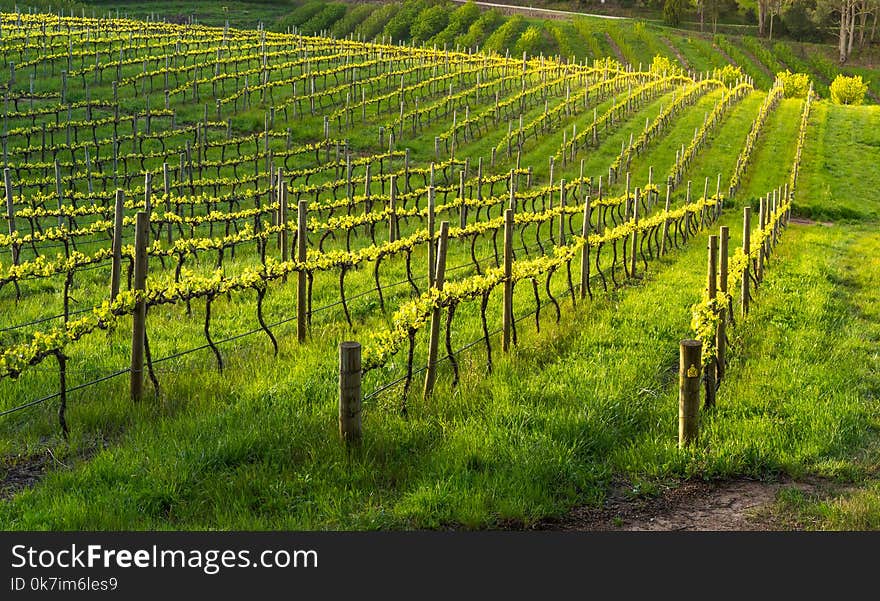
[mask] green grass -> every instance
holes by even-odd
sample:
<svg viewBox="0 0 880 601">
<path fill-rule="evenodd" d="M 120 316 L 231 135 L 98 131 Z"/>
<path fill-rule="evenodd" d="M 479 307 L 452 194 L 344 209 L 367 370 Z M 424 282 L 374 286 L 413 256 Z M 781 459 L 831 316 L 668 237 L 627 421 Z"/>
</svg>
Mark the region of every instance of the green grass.
<svg viewBox="0 0 880 601">
<path fill-rule="evenodd" d="M 876 220 L 880 214 L 880 171 L 876 168 L 880 161 L 880 112 L 871 107 L 843 107 L 823 102 L 815 104 L 803 158 L 803 174 L 795 207 L 798 214 L 818 220 L 844 220 L 867 219 Z"/>
<path fill-rule="evenodd" d="M 0 454 L 4 467 L 53 452 L 50 472 L 37 486 L 0 501 L 0 527 L 7 529 L 274 529 L 486 528 L 562 515 L 574 505 L 601 503 L 614 481 L 624 480 L 647 492 L 681 479 L 739 476 L 817 475 L 863 486 L 861 493 L 818 504 L 784 492 L 779 511 L 801 512 L 822 527 L 877 527 L 876 473 L 878 437 L 877 376 L 878 306 L 877 219 L 878 109 L 814 105 L 796 201 L 799 214 L 862 223 L 790 227 L 770 262 L 751 314 L 732 329 L 731 363 L 714 411 L 704 414 L 702 443 L 686 451 L 677 449 L 677 341 L 690 335 L 691 306 L 700 300 L 705 279 L 706 232 L 649 266 L 646 276 L 605 294 L 594 281 L 595 300 L 572 304 L 561 272 L 550 285 L 561 306 L 558 324 L 552 306 L 543 306 L 537 331 L 529 285 L 516 287 L 517 347 L 505 358 L 494 338 L 492 373 L 487 372 L 484 348 L 479 344 L 460 355 L 462 383 L 453 389 L 449 364 L 441 365 L 437 389 L 429 402 L 411 394 L 407 418 L 400 415 L 400 386 L 366 402 L 364 447 L 349 454 L 337 439 L 337 342 L 358 339 L 387 324 L 393 308 L 410 297 L 406 285 L 387 292 L 388 311 L 379 311 L 370 268 L 349 273 L 346 289 L 355 321 L 350 329 L 337 311 L 317 315 L 310 341 L 299 346 L 292 323 L 274 328 L 281 346 L 277 359 L 262 332 L 221 347 L 227 368 L 219 374 L 207 349 L 160 366 L 161 396 L 132 406 L 124 377 L 70 395 L 69 417 L 71 440 L 61 440 L 52 403 L 0 421 Z M 740 195 L 747 200 L 787 181 L 802 102 L 788 99 L 769 117 Z M 757 90 L 730 109 L 685 177 L 697 184 L 722 172 L 722 190 L 765 94 Z M 635 182 L 643 182 L 651 165 L 659 182 L 719 96 L 715 91 L 684 112 L 632 163 Z M 71 381 L 75 384 L 125 364 L 130 338 L 126 322 L 71 349 Z M 203 343 L 204 302 L 197 301 L 190 317 L 182 306 L 150 311 L 150 342 L 158 356 Z M 657 114 L 668 95 L 642 106 L 583 156 L 588 175 L 604 175 L 623 142 Z M 239 334 L 256 326 L 253 293 L 214 302 L 213 337 Z M 32 287 L 2 320 L 3 325 L 58 310 L 59 282 Z M 57 373 L 49 363 L 18 381 L 0 383 L 4 406 L 55 390 Z M 534 165 L 538 182 L 546 176 L 547 158 L 563 140 L 559 128 L 524 147 L 523 164 Z M 432 138 L 450 125 L 441 121 L 401 140 L 419 166 L 433 159 Z M 477 309 L 461 305 L 451 334 L 456 348 L 481 337 Z M 74 297 L 86 307 L 107 295 L 105 270 L 77 277 Z M 291 315 L 295 285 L 270 286 L 266 309 L 268 322 Z M 507 132 L 502 123 L 496 131 L 462 147 L 460 156 L 481 157 Z M 315 279 L 315 306 L 338 300 L 336 273 Z M 366 376 L 364 393 L 402 373 L 404 358 L 399 355 L 388 367 Z M 262 128 L 262 112 L 259 107 L 237 115 L 235 127 Z M 299 119 L 295 136 L 305 139 L 320 128 L 320 117 Z M 366 126 L 350 134 L 355 148 L 370 148 L 375 132 Z M 739 209 L 722 216 L 733 233 L 731 249 L 741 243 Z M 383 263 L 383 283 L 404 279 L 400 260 Z M 240 247 L 231 271 L 256 263 L 253 248 Z M 713 62 L 709 43 L 701 39 L 692 50 L 707 66 Z M 590 122 L 593 107 L 561 123 L 561 129 Z M 490 302 L 490 330 L 501 324 L 497 291 Z M 454 244 L 449 264 L 467 263 L 467 248 Z M 418 274 L 426 272 L 427 256 L 423 248 L 412 256 Z M 178 113 L 183 121 L 200 118 L 200 106 L 187 106 Z M 186 264 L 207 274 L 213 267 L 213 256 Z M 564 169 L 557 163 L 556 179 L 576 175 L 580 160 Z M 526 122 L 543 111 L 540 105 L 526 112 Z M 425 362 L 422 336 L 415 365 Z M 511 161 L 500 157 L 497 172 L 509 168 Z M 484 240 L 477 254 L 492 253 Z"/>
</svg>

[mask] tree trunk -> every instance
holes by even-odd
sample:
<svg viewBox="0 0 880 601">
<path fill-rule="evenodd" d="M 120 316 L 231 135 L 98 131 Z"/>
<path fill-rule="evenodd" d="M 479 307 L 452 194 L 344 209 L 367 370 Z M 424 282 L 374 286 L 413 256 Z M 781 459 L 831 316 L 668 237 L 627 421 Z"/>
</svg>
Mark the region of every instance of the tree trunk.
<svg viewBox="0 0 880 601">
<path fill-rule="evenodd" d="M 865 44 L 865 35 L 867 27 L 867 23 L 869 15 L 869 8 L 867 2 L 867 0 L 863 0 L 861 4 L 860 14 L 860 18 L 859 47 L 863 48 Z"/>
<path fill-rule="evenodd" d="M 847 29 L 849 10 L 848 1 L 844 0 L 841 6 L 840 13 L 840 18 L 839 41 L 838 47 L 839 51 L 839 62 L 842 64 L 846 62 L 847 56 Z"/>
<path fill-rule="evenodd" d="M 878 13 L 880 13 L 880 7 L 874 14 L 874 18 L 870 36 L 869 43 L 873 43 L 875 38 L 876 31 L 878 19 Z"/>
<path fill-rule="evenodd" d="M 852 53 L 853 49 L 853 45 L 855 37 L 856 15 L 856 10 L 857 4 L 854 0 L 851 4 L 850 13 L 849 37 L 848 44 L 847 55 L 847 59 Z"/>
<path fill-rule="evenodd" d="M 704 30 L 704 14 L 705 0 L 702 0 L 699 5 L 700 23 L 700 30 L 702 34 Z"/>
<path fill-rule="evenodd" d="M 769 41 L 772 41 L 773 27 L 774 18 L 774 14 L 771 10 L 770 14 L 769 31 Z"/>
<path fill-rule="evenodd" d="M 764 27 L 766 16 L 766 7 L 765 0 L 758 0 L 758 16 L 759 36 L 764 36 Z"/>
</svg>

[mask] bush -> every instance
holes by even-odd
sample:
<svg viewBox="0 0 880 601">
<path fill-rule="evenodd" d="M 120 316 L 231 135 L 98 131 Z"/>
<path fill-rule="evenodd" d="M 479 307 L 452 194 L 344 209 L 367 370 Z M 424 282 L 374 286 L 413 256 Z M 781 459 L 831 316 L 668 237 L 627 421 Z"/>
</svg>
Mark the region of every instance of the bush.
<svg viewBox="0 0 880 601">
<path fill-rule="evenodd" d="M 457 43 L 466 48 L 470 48 L 482 44 L 490 34 L 502 20 L 501 14 L 496 9 L 491 9 L 479 15 L 481 16 L 468 27 L 467 33 L 460 35 L 456 40 Z"/>
<path fill-rule="evenodd" d="M 361 36 L 361 38 L 368 41 L 373 40 L 380 36 L 387 21 L 394 15 L 398 8 L 396 4 L 384 4 L 370 13 L 370 14 L 354 31 Z"/>
<path fill-rule="evenodd" d="M 449 9 L 443 5 L 435 5 L 426 8 L 420 12 L 412 25 L 410 29 L 410 34 L 413 41 L 417 44 L 421 44 L 434 36 L 440 32 L 447 26 L 449 17 Z"/>
<path fill-rule="evenodd" d="M 658 55 L 654 57 L 649 69 L 653 73 L 660 74 L 673 75 L 681 73 L 682 70 L 680 66 L 665 56 Z"/>
<path fill-rule="evenodd" d="M 384 35 L 390 38 L 391 43 L 397 43 L 408 40 L 410 36 L 411 27 L 419 13 L 425 8 L 425 3 L 418 1 L 414 2 L 407 2 L 397 5 L 397 11 L 385 25 L 383 32 Z"/>
<path fill-rule="evenodd" d="M 811 81 L 809 75 L 802 73 L 792 73 L 787 69 L 783 72 L 776 73 L 776 78 L 782 82 L 784 93 L 784 97 L 789 98 L 805 98 L 809 92 Z"/>
<path fill-rule="evenodd" d="M 830 88 L 831 98 L 834 103 L 844 105 L 859 105 L 863 103 L 868 87 L 867 83 L 863 82 L 861 76 L 854 76 L 850 77 L 839 74 L 831 84 Z"/>
<path fill-rule="evenodd" d="M 522 16 L 517 15 L 510 18 L 494 31 L 485 42 L 484 47 L 486 51 L 504 54 L 506 50 L 513 47 L 525 25 L 525 21 Z"/>
<path fill-rule="evenodd" d="M 542 40 L 541 32 L 536 26 L 531 25 L 520 36 L 514 48 L 515 52 L 515 56 L 520 56 L 525 52 L 527 55 L 532 56 L 538 53 Z"/>
<path fill-rule="evenodd" d="M 728 64 L 719 69 L 715 69 L 712 74 L 714 78 L 719 80 L 729 87 L 736 85 L 737 80 L 743 77 L 742 69 L 738 66 L 734 67 L 733 65 Z"/>
</svg>

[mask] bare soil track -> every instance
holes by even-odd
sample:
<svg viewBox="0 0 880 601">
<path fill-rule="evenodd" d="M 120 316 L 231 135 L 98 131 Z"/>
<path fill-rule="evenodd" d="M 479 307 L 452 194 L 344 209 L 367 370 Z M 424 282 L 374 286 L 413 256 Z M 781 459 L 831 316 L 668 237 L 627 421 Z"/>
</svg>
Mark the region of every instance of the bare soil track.
<svg viewBox="0 0 880 601">
<path fill-rule="evenodd" d="M 541 521 L 530 529 L 538 530 L 591 531 L 755 531 L 791 529 L 790 525 L 783 524 L 773 517 L 770 510 L 780 488 L 796 488 L 810 494 L 819 494 L 831 484 L 821 480 L 794 481 L 785 479 L 775 481 L 741 479 L 710 481 L 686 481 L 665 490 L 657 496 L 648 498 L 634 498 L 625 487 L 619 487 L 610 494 L 603 507 L 579 507 L 560 519 Z"/>
</svg>

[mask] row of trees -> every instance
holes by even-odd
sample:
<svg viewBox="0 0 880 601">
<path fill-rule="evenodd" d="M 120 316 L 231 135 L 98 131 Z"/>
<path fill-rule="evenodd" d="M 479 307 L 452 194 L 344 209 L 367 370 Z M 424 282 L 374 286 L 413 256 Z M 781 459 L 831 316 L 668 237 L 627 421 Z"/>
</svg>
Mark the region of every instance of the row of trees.
<svg viewBox="0 0 880 601">
<path fill-rule="evenodd" d="M 728 15 L 733 11 L 738 10 L 754 16 L 760 36 L 770 38 L 781 29 L 793 37 L 802 40 L 825 41 L 833 34 L 837 39 L 840 63 L 846 62 L 854 50 L 877 42 L 878 21 L 880 17 L 880 0 L 663 0 L 664 19 L 670 24 L 676 27 L 684 17 L 685 12 L 694 11 L 699 19 L 701 31 L 705 29 L 707 20 L 712 21 L 713 28 L 720 15 Z"/>
</svg>

